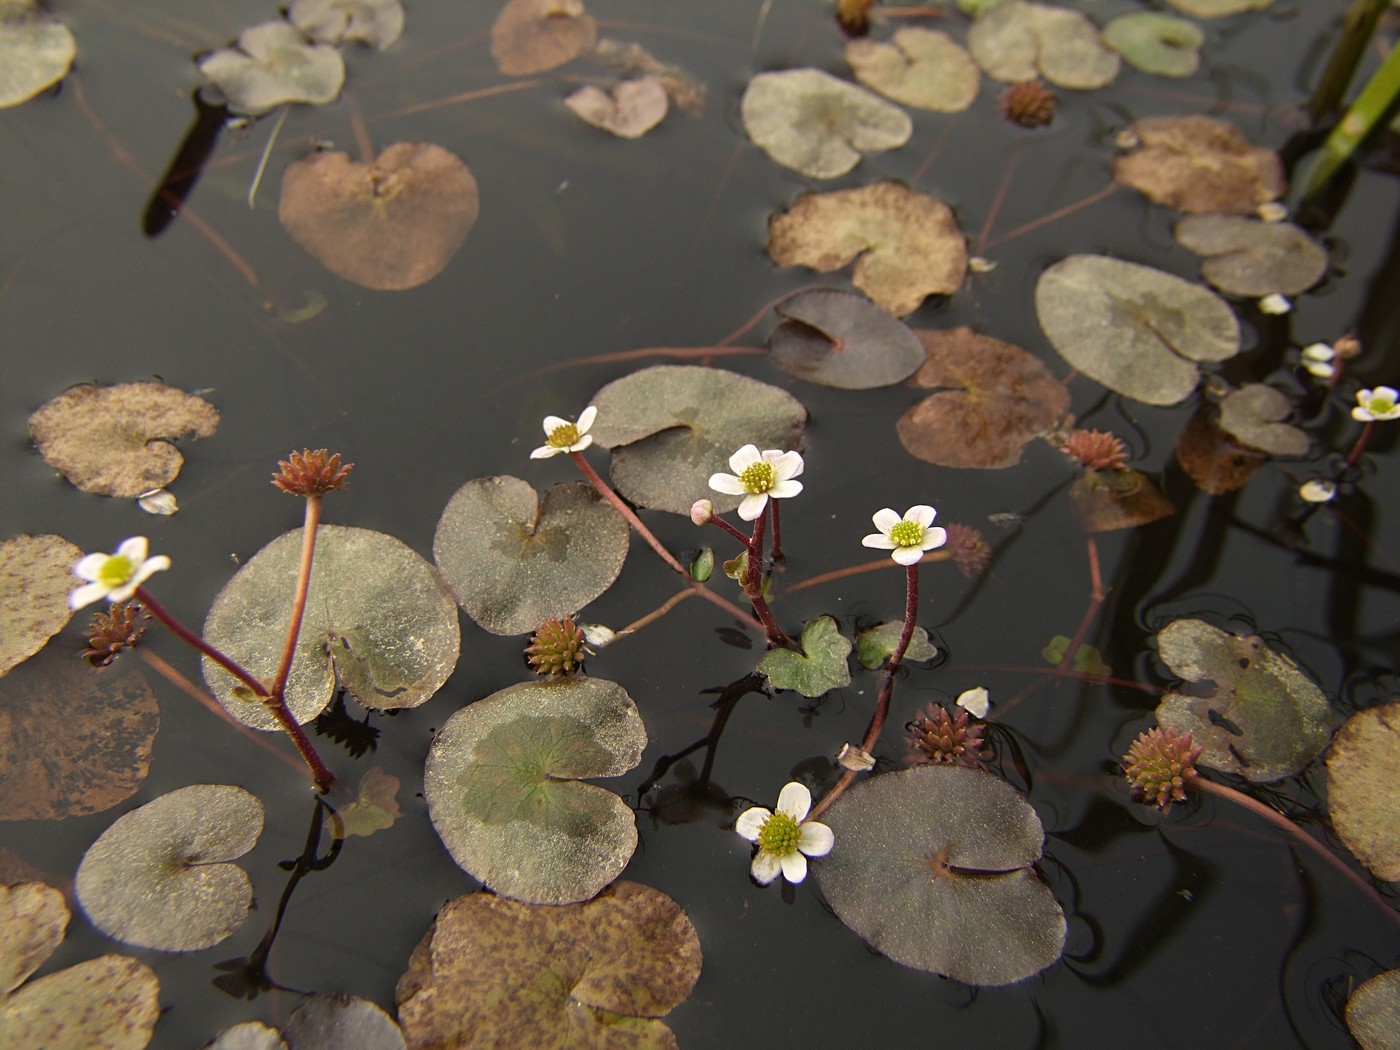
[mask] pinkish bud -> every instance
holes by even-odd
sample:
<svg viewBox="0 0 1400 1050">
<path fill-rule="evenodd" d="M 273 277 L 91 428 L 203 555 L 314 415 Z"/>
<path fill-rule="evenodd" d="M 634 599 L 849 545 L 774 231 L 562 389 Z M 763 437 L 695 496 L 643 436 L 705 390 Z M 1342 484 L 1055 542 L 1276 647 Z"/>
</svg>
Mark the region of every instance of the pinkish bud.
<svg viewBox="0 0 1400 1050">
<path fill-rule="evenodd" d="M 713 503 L 708 499 L 700 499 L 693 504 L 690 510 L 690 516 L 693 523 L 697 525 L 702 525 L 710 521 L 713 516 Z"/>
</svg>

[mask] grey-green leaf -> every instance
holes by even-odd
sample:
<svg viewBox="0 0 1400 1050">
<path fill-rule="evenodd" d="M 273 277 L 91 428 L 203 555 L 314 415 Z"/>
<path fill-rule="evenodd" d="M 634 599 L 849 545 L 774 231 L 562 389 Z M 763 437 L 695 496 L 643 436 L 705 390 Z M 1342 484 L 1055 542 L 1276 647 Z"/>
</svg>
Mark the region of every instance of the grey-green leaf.
<svg viewBox="0 0 1400 1050">
<path fill-rule="evenodd" d="M 1009 82 L 1027 81 L 1041 75 L 1055 85 L 1084 91 L 1104 86 L 1113 80 L 1120 66 L 1119 55 L 1102 45 L 1093 23 L 1082 13 L 1064 8 L 1018 0 L 1008 0 L 982 12 L 968 31 L 968 48 L 980 67 L 992 77 Z"/>
<path fill-rule="evenodd" d="M 1121 54 L 1131 65 L 1147 73 L 1175 77 L 1187 77 L 1196 72 L 1200 57 L 1199 50 L 1204 40 L 1204 32 L 1195 23 L 1158 12 L 1138 11 L 1116 17 L 1107 23 L 1102 34 L 1103 42 Z"/>
<path fill-rule="evenodd" d="M 757 670 L 766 676 L 774 687 L 795 689 L 806 697 L 818 697 L 832 689 L 849 685 L 851 678 L 847 659 L 852 647 L 851 641 L 842 635 L 834 618 L 823 615 L 804 624 L 801 640 L 802 653 L 780 648 L 771 650 L 759 660 Z"/>
<path fill-rule="evenodd" d="M 1251 448 L 1281 456 L 1301 456 L 1306 454 L 1311 444 L 1308 434 L 1299 428 L 1283 422 L 1292 411 L 1292 403 L 1282 392 L 1265 384 L 1251 383 L 1231 392 L 1221 401 L 1219 427 L 1236 440 Z"/>
<path fill-rule="evenodd" d="M 199 69 L 235 113 L 256 116 L 288 103 L 326 104 L 338 96 L 345 74 L 343 59 L 337 48 L 311 43 L 293 26 L 281 20 L 263 23 L 246 29 L 239 37 L 237 47 L 218 50 L 199 60 Z"/>
<path fill-rule="evenodd" d="M 913 26 L 897 29 L 887 44 L 864 36 L 847 42 L 844 55 L 860 82 L 895 101 L 918 108 L 942 112 L 960 112 L 968 108 L 977 96 L 980 78 L 979 69 L 966 50 L 944 32 Z"/>
<path fill-rule="evenodd" d="M 288 20 L 315 42 L 334 46 L 348 42 L 360 42 L 382 51 L 392 45 L 402 34 L 404 25 L 404 11 L 398 0 L 295 0 L 287 12 Z"/>
<path fill-rule="evenodd" d="M 1202 275 L 1211 285 L 1229 294 L 1259 298 L 1274 293 L 1293 295 L 1303 292 L 1318 282 L 1327 270 L 1329 259 L 1327 251 L 1300 228 L 1289 223 L 1270 223 L 1243 216 L 1211 214 L 1188 216 L 1176 224 L 1174 234 L 1179 244 L 1206 258 L 1202 265 Z"/>
<path fill-rule="evenodd" d="M 856 640 L 857 653 L 862 666 L 869 670 L 873 670 L 881 666 L 895 651 L 904 626 L 903 621 L 892 621 L 858 633 Z M 934 659 L 938 654 L 936 648 L 929 639 L 924 628 L 915 626 L 910 643 L 904 657 L 906 661 L 925 661 Z"/>
<path fill-rule="evenodd" d="M 774 306 L 775 312 L 785 319 L 769 337 L 768 346 L 775 363 L 793 375 L 823 385 L 845 389 L 868 389 L 891 385 L 911 376 L 925 360 L 924 346 L 910 328 L 884 308 L 859 295 L 839 290 L 817 289 L 794 294 Z"/>
</svg>

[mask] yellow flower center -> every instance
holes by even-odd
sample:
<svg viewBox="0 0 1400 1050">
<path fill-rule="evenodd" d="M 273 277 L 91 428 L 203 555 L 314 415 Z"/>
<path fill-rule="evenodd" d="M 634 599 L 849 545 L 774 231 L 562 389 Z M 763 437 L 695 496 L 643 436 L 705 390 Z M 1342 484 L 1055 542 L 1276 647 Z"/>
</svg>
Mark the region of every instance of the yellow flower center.
<svg viewBox="0 0 1400 1050">
<path fill-rule="evenodd" d="M 129 557 L 119 554 L 115 554 L 106 558 L 98 572 L 97 577 L 98 582 L 109 588 L 116 588 L 122 586 L 128 582 L 134 574 L 136 567 Z"/>
<path fill-rule="evenodd" d="M 758 835 L 757 843 L 764 851 L 780 856 L 788 854 L 797 849 L 801 838 L 800 824 L 789 815 L 778 811 L 771 815 L 765 822 Z"/>
<path fill-rule="evenodd" d="M 903 519 L 892 527 L 888 537 L 899 547 L 919 547 L 924 539 L 925 529 L 919 522 Z"/>
<path fill-rule="evenodd" d="M 776 482 L 776 473 L 772 464 L 767 460 L 761 459 L 747 466 L 739 476 L 739 480 L 747 492 L 757 494 L 768 492 Z"/>
<path fill-rule="evenodd" d="M 551 431 L 547 438 L 548 445 L 555 448 L 568 448 L 577 443 L 580 437 L 577 425 L 573 423 L 565 423 Z"/>
<path fill-rule="evenodd" d="M 1396 404 L 1389 399 L 1384 397 L 1374 397 L 1369 399 L 1365 406 L 1370 413 L 1377 415 L 1383 415 L 1393 411 Z"/>
</svg>

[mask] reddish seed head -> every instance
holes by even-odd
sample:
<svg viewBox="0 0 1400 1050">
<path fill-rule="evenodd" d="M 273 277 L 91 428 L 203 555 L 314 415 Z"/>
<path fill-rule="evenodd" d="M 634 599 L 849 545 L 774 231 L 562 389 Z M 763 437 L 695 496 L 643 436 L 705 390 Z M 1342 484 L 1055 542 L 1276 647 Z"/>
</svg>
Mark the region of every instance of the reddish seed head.
<svg viewBox="0 0 1400 1050">
<path fill-rule="evenodd" d="M 970 721 L 969 712 L 962 710 L 954 719 L 943 707 L 932 703 L 922 716 L 909 723 L 907 741 L 910 748 L 905 761 L 911 764 L 944 764 L 983 769 L 992 755 L 984 747 L 982 723 Z"/>
<path fill-rule="evenodd" d="M 304 496 L 319 496 L 344 486 L 354 465 L 349 463 L 342 466 L 339 453 L 329 454 L 326 449 L 313 450 L 305 449 L 300 452 L 292 452 L 287 460 L 279 461 L 280 470 L 272 476 L 272 483 L 284 492 Z"/>
<path fill-rule="evenodd" d="M 588 651 L 585 646 L 584 631 L 576 626 L 571 616 L 566 614 L 563 619 L 551 618 L 542 623 L 532 635 L 531 643 L 525 650 L 528 664 L 535 673 L 552 677 L 564 677 L 571 676 L 582 667 Z"/>
<path fill-rule="evenodd" d="M 976 577 L 986 569 L 992 559 L 993 549 L 979 530 L 957 523 L 950 523 L 947 528 L 948 537 L 945 549 L 950 553 L 952 559 L 962 573 L 968 577 Z"/>
<path fill-rule="evenodd" d="M 136 600 L 112 605 L 107 613 L 98 612 L 94 614 L 92 622 L 84 633 L 89 646 L 81 654 L 95 667 L 107 667 L 121 651 L 136 646 L 146 629 L 149 615 Z"/>
<path fill-rule="evenodd" d="M 1000 103 L 1003 115 L 1006 119 L 1026 128 L 1033 128 L 1050 124 L 1054 116 L 1056 96 L 1044 85 L 1037 81 L 1027 81 L 1011 85 L 1001 94 Z"/>
<path fill-rule="evenodd" d="M 1095 470 L 1121 469 L 1126 465 L 1128 457 L 1126 446 L 1120 439 L 1111 433 L 1097 430 L 1073 430 L 1069 435 L 1063 451 L 1088 469 Z"/>
<path fill-rule="evenodd" d="M 1132 784 L 1134 797 L 1145 803 L 1157 806 L 1165 813 L 1169 812 L 1172 803 L 1186 800 L 1185 789 L 1198 775 L 1194 765 L 1202 751 L 1201 747 L 1193 746 L 1191 734 L 1178 735 L 1173 729 L 1154 727 L 1139 735 L 1133 742 L 1123 760 L 1124 776 Z"/>
</svg>

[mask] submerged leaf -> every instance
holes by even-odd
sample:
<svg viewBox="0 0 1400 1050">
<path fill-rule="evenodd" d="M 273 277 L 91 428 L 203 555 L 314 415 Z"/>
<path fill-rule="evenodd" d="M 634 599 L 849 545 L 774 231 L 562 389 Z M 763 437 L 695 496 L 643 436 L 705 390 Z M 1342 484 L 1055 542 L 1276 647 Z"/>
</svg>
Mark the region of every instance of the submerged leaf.
<svg viewBox="0 0 1400 1050">
<path fill-rule="evenodd" d="M 85 552 L 64 538 L 54 535 L 33 536 L 22 534 L 0 543 L 0 676 L 37 652 L 68 623 L 73 614 L 68 604 L 68 595 L 77 580 L 71 571 Z"/>
<path fill-rule="evenodd" d="M 894 182 L 880 182 L 862 188 L 804 195 L 787 212 L 774 216 L 769 223 L 768 252 L 778 266 L 805 265 L 821 272 L 833 272 L 855 260 L 852 283 L 889 311 L 900 316 L 913 312 L 929 294 L 950 295 L 960 287 L 967 268 L 966 243 L 950 208 L 940 200 Z"/>
<path fill-rule="evenodd" d="M 890 385 L 910 375 L 924 359 L 923 348 L 912 331 L 882 308 L 861 295 L 837 290 L 818 289 L 795 293 L 775 305 L 774 310 L 783 320 L 769 337 L 768 348 L 775 362 L 794 376 L 824 385 L 846 389 L 867 389 Z"/>
<path fill-rule="evenodd" d="M 291 165 L 284 174 L 278 217 L 294 241 L 339 277 L 375 290 L 403 290 L 417 287 L 438 275 L 458 251 L 480 214 L 477 182 L 458 156 L 430 142 L 400 142 L 387 147 L 371 165 L 356 162 L 343 152 L 319 151 Z"/>
<path fill-rule="evenodd" d="M 881 666 L 895 651 L 904 626 L 903 621 L 892 621 L 861 632 L 857 635 L 856 642 L 859 661 L 868 670 L 873 670 Z M 925 628 L 915 626 L 904 659 L 907 663 L 931 660 L 937 657 L 938 651 L 929 639 Z"/>
<path fill-rule="evenodd" d="M 597 23 L 586 14 L 581 0 L 509 0 L 497 17 L 491 29 L 491 52 L 501 73 L 510 76 L 525 76 L 547 71 L 565 64 L 594 46 L 597 36 Z"/>
<path fill-rule="evenodd" d="M 1204 41 L 1204 32 L 1195 23 L 1155 11 L 1139 11 L 1116 17 L 1106 24 L 1102 35 L 1104 43 L 1118 52 L 1133 66 L 1147 73 L 1176 77 L 1186 77 L 1195 73 L 1199 65 L 1199 49 Z"/>
<path fill-rule="evenodd" d="M 183 457 L 171 442 L 178 437 L 208 438 L 219 424 L 219 412 L 205 400 L 155 381 L 108 386 L 77 385 L 40 407 L 29 419 L 29 432 L 41 456 L 78 488 L 89 493 L 132 499 L 172 483 L 183 465 Z"/>
<path fill-rule="evenodd" d="M 845 56 L 859 81 L 895 101 L 918 108 L 942 112 L 960 112 L 968 108 L 977 96 L 980 78 L 978 67 L 966 50 L 945 33 L 920 27 L 907 27 L 896 30 L 888 44 L 862 37 L 846 42 Z"/>
<path fill-rule="evenodd" d="M 1296 295 L 1315 285 L 1326 272 L 1329 260 L 1327 251 L 1298 227 L 1288 223 L 1270 223 L 1247 217 L 1228 215 L 1196 215 L 1182 219 L 1173 230 L 1176 240 L 1191 251 L 1208 257 L 1202 266 L 1202 275 L 1210 284 L 1226 293 L 1257 298 L 1272 294 Z"/>
<path fill-rule="evenodd" d="M 1224 431 L 1212 417 L 1212 406 L 1201 404 L 1176 439 L 1174 450 L 1176 458 L 1183 470 L 1200 489 L 1214 495 L 1235 491 L 1243 487 L 1268 459 L 1266 454 L 1243 446 Z"/>
<path fill-rule="evenodd" d="M 849 789 L 823 817 L 836 835 L 833 853 L 814 865 L 815 878 L 838 917 L 872 946 L 898 963 L 976 985 L 1003 985 L 1017 982 L 1051 965 L 1061 953 L 1067 928 L 1063 911 L 1032 868 L 1041 853 L 1044 834 L 1034 810 L 1016 790 L 992 773 L 954 766 L 929 764 L 873 777 Z"/>
<path fill-rule="evenodd" d="M 992 77 L 1009 82 L 1028 81 L 1040 76 L 1058 86 L 1085 91 L 1110 84 L 1120 68 L 1119 55 L 1103 46 L 1092 22 L 1078 11 L 1020 0 L 1006 0 L 982 11 L 968 32 L 968 47 L 978 64 Z"/>
<path fill-rule="evenodd" d="M 1131 467 L 1101 470 L 1087 470 L 1072 483 L 1070 490 L 1071 505 L 1081 527 L 1089 534 L 1141 526 L 1174 513 L 1174 507 L 1145 475 Z"/>
<path fill-rule="evenodd" d="M 756 74 L 750 81 L 741 103 L 741 116 L 747 136 L 779 164 L 813 178 L 834 178 L 853 169 L 863 153 L 889 150 L 906 144 L 912 133 L 912 122 L 904 111 L 867 90 L 814 68 Z"/>
<path fill-rule="evenodd" d="M 244 855 L 255 845 L 263 826 L 264 808 L 257 798 L 241 788 L 229 785 L 196 784 L 173 791 L 117 819 L 84 854 L 74 882 L 77 898 L 93 924 L 108 936 L 137 946 L 184 953 L 219 943 L 241 927 L 252 905 L 252 886 L 244 869 L 228 862 Z"/>
<path fill-rule="evenodd" d="M 232 112 L 255 117 L 288 103 L 326 104 L 338 97 L 346 73 L 342 56 L 336 48 L 308 42 L 298 29 L 285 21 L 277 20 L 250 27 L 240 34 L 236 48 L 225 48 L 206 55 L 198 63 L 200 71 L 223 98 Z"/>
<path fill-rule="evenodd" d="M 1081 673 L 1108 676 L 1113 672 L 1103 659 L 1099 651 L 1095 646 L 1081 643 L 1076 649 L 1072 661 L 1072 669 Z M 1061 662 L 1072 640 L 1066 635 L 1055 635 L 1047 646 L 1041 650 L 1042 657 L 1050 664 L 1057 665 Z"/>
<path fill-rule="evenodd" d="M 357 796 L 354 800 L 337 811 L 340 824 L 336 837 L 347 837 L 352 835 L 367 836 L 390 827 L 402 816 L 396 796 L 402 783 L 399 778 L 388 773 L 379 765 L 368 770 L 361 779 Z"/>
<path fill-rule="evenodd" d="M 1397 1050 L 1400 1046 L 1400 969 L 1392 969 L 1378 974 L 1358 987 L 1346 1001 L 1345 1020 L 1348 1030 L 1364 1050 Z"/>
<path fill-rule="evenodd" d="M 1249 448 L 1281 456 L 1304 456 L 1310 447 L 1310 437 L 1297 427 L 1281 422 L 1291 414 L 1293 405 L 1281 391 L 1265 384 L 1251 383 L 1229 393 L 1221 402 L 1219 423 L 1221 430 Z"/>
<path fill-rule="evenodd" d="M 609 93 L 592 85 L 585 85 L 566 98 L 564 104 L 582 120 L 619 137 L 631 139 L 639 138 L 661 122 L 668 110 L 668 94 L 662 82 L 654 76 L 646 76 L 620 82 Z"/>
<path fill-rule="evenodd" d="M 1198 764 L 1221 771 L 1240 775 L 1255 783 L 1271 783 L 1298 773 L 1323 752 L 1336 722 L 1323 692 L 1287 658 L 1271 651 L 1258 636 L 1235 636 L 1194 618 L 1175 621 L 1157 634 L 1158 651 L 1161 661 L 1188 683 L 1209 683 L 1205 696 L 1169 691 L 1155 712 L 1161 727 L 1192 734 L 1194 743 L 1203 748 Z"/>
<path fill-rule="evenodd" d="M 1138 148 L 1115 159 L 1112 174 L 1116 182 L 1134 188 L 1153 201 L 1184 212 L 1203 213 L 1253 214 L 1260 205 L 1282 196 L 1285 186 L 1282 164 L 1277 153 L 1252 146 L 1234 126 L 1203 115 L 1149 117 L 1138 120 L 1131 126 Z"/>
<path fill-rule="evenodd" d="M 399 0 L 294 0 L 287 12 L 288 20 L 315 42 L 334 45 L 350 42 L 361 42 L 382 51 L 399 39 L 404 29 L 404 12 Z"/>
<path fill-rule="evenodd" d="M 285 1025 L 284 1032 L 290 1050 L 404 1050 L 406 1043 L 399 1025 L 376 1003 L 350 995 L 328 994 L 309 998 L 292 1012 Z"/>
<path fill-rule="evenodd" d="M 1392 702 L 1358 711 L 1337 732 L 1326 760 L 1328 773 L 1327 807 L 1336 833 L 1347 847 L 1378 880 L 1400 882 L 1400 796 L 1395 789 L 1400 770 L 1400 702 Z"/>
<path fill-rule="evenodd" d="M 802 631 L 800 653 L 778 647 L 765 653 L 758 663 L 757 670 L 766 676 L 773 687 L 792 689 L 809 698 L 819 697 L 832 689 L 850 684 L 851 676 L 847 659 L 852 647 L 851 641 L 842 635 L 834 618 L 823 615 L 807 622 Z"/>
<path fill-rule="evenodd" d="M 46 12 L 33 0 L 0 0 L 0 108 L 15 106 L 31 98 L 61 80 L 69 70 L 76 51 L 76 43 L 69 29 Z"/>
</svg>

